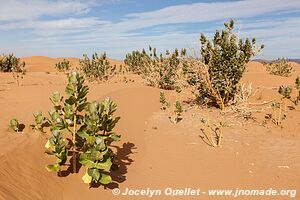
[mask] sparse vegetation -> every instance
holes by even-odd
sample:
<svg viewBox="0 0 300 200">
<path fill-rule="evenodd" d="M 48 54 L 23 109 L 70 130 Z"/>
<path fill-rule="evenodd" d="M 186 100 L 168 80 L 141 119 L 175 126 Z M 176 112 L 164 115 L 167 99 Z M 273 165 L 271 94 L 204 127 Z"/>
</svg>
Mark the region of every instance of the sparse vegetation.
<svg viewBox="0 0 300 200">
<path fill-rule="evenodd" d="M 286 77 L 291 76 L 292 72 L 293 72 L 293 68 L 290 63 L 289 63 L 287 59 L 283 58 L 272 61 L 268 64 L 265 64 L 266 66 L 267 71 L 271 74 L 276 75 L 282 76 Z"/>
<path fill-rule="evenodd" d="M 133 72 L 141 75 L 142 78 L 146 81 L 147 85 L 164 89 L 168 90 L 172 90 L 177 88 L 178 80 L 180 79 L 183 63 L 184 58 L 185 59 L 186 55 L 186 51 L 187 50 L 183 49 L 179 52 L 176 48 L 172 54 L 168 49 L 163 57 L 163 54 L 157 55 L 157 51 L 156 48 L 152 48 L 150 45 L 148 55 L 144 49 L 141 53 L 137 51 L 133 51 L 131 54 L 127 54 L 125 62 Z"/>
<path fill-rule="evenodd" d="M 71 64 L 69 60 L 65 59 L 62 60 L 64 61 L 61 61 L 55 64 L 55 68 L 60 72 L 62 72 L 67 73 L 71 68 Z"/>
<path fill-rule="evenodd" d="M 54 108 L 48 112 L 50 117 L 48 120 L 52 134 L 46 145 L 47 151 L 45 152 L 58 158 L 55 163 L 47 166 L 47 170 L 57 172 L 60 174 L 62 170 L 61 167 L 66 163 L 68 156 L 68 152 L 72 153 L 72 159 L 73 173 L 77 173 L 77 165 L 78 157 L 80 162 L 86 169 L 86 173 L 82 178 L 84 182 L 90 185 L 93 183 L 107 184 L 111 182 L 110 172 L 113 161 L 114 154 L 109 145 L 114 141 L 119 140 L 120 137 L 112 131 L 120 118 L 113 116 L 117 108 L 117 106 L 109 97 L 101 102 L 88 102 L 86 96 L 88 94 L 89 88 L 84 83 L 84 77 L 75 72 L 69 75 L 68 83 L 65 89 L 66 97 L 61 96 L 58 92 L 53 93 L 51 98 Z M 71 135 L 71 145 L 66 144 L 67 135 Z"/>
<path fill-rule="evenodd" d="M 140 74 L 141 72 L 141 68 L 143 65 L 144 59 L 146 58 L 150 59 L 150 58 L 147 54 L 145 50 L 143 48 L 142 52 L 136 51 L 132 51 L 132 53 L 130 53 L 126 54 L 126 56 L 124 60 L 126 66 L 127 65 L 129 67 L 129 71 L 134 72 L 132 73 Z"/>
<path fill-rule="evenodd" d="M 298 104 L 300 100 L 300 86 L 299 88 L 300 77 L 297 77 L 295 81 L 295 85 L 294 87 L 290 86 L 280 86 L 278 92 L 278 93 L 282 95 L 284 99 L 285 98 L 288 99 L 294 103 L 294 105 L 298 105 Z M 292 96 L 293 92 L 293 87 L 296 91 L 293 93 L 297 93 L 293 96 L 295 97 Z"/>
<path fill-rule="evenodd" d="M 0 71 L 3 72 L 11 72 L 18 86 L 19 86 L 20 82 L 20 79 L 23 79 L 26 73 L 25 66 L 25 62 L 21 62 L 20 60 L 21 59 L 16 57 L 12 54 L 8 54 L 10 55 L 6 55 L 0 56 Z"/>
<path fill-rule="evenodd" d="M 97 53 L 94 53 L 90 59 L 85 53 L 83 59 L 80 59 L 80 69 L 83 73 L 90 81 L 94 81 L 95 80 L 99 82 L 103 82 L 108 80 L 114 76 L 116 75 L 116 66 L 112 66 L 108 60 L 106 54 L 107 53 L 105 53 L 100 56 L 99 57 Z"/>
</svg>

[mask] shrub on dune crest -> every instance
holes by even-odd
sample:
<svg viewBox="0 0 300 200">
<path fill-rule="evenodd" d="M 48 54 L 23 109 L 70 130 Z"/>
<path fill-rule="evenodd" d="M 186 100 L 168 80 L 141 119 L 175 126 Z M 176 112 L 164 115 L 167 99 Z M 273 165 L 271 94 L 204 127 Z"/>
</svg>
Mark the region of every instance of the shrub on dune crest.
<svg viewBox="0 0 300 200">
<path fill-rule="evenodd" d="M 271 74 L 275 75 L 284 76 L 286 77 L 291 76 L 292 71 L 293 73 L 293 68 L 290 63 L 289 63 L 287 59 L 283 58 L 275 60 L 274 60 L 269 63 L 270 64 L 265 64 L 266 66 L 267 71 Z"/>
<path fill-rule="evenodd" d="M 55 64 L 55 68 L 60 72 L 68 72 L 70 70 L 71 66 L 71 64 L 69 60 L 65 59 L 62 60 L 64 61 L 61 61 Z"/>
<path fill-rule="evenodd" d="M 100 56 L 99 57 L 97 53 L 94 53 L 90 59 L 85 53 L 83 59 L 80 59 L 80 69 L 87 78 L 92 81 L 97 80 L 95 81 L 101 82 L 106 81 L 113 77 L 116 73 L 116 66 L 112 66 L 108 60 L 106 54 L 107 53 L 105 53 Z"/>
</svg>

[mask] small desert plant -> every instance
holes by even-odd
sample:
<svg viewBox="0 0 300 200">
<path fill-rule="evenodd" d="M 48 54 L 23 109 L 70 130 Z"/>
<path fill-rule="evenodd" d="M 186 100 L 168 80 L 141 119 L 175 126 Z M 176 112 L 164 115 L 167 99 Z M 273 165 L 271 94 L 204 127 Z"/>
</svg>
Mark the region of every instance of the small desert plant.
<svg viewBox="0 0 300 200">
<path fill-rule="evenodd" d="M 165 95 L 165 93 L 161 91 L 160 94 L 160 98 L 161 108 L 162 110 L 166 110 L 170 105 L 169 102 L 167 102 Z"/>
<path fill-rule="evenodd" d="M 176 101 L 175 106 L 174 112 L 174 116 L 170 116 L 170 119 L 172 123 L 176 124 L 182 120 L 182 117 L 183 109 L 181 104 L 180 101 Z"/>
<path fill-rule="evenodd" d="M 46 145 L 47 150 L 46 153 L 53 155 L 57 158 L 56 164 L 47 165 L 47 170 L 50 171 L 61 172 L 61 166 L 65 165 L 68 156 L 68 152 L 72 153 L 73 174 L 77 172 L 77 158 L 79 158 L 79 162 L 86 167 L 86 173 L 82 178 L 84 182 L 89 184 L 98 183 L 107 184 L 111 182 L 110 172 L 113 161 L 114 154 L 109 145 L 114 141 L 119 140 L 119 136 L 114 133 L 113 130 L 120 118 L 113 116 L 118 106 L 109 98 L 107 98 L 101 102 L 87 102 L 86 96 L 89 90 L 88 86 L 84 85 L 84 77 L 75 72 L 69 75 L 68 83 L 65 89 L 66 97 L 61 96 L 58 92 L 53 93 L 51 99 L 54 108 L 49 111 L 49 117 L 48 121 L 52 135 Z M 71 147 L 67 146 L 65 141 L 68 133 L 71 135 Z"/>
<path fill-rule="evenodd" d="M 280 95 L 281 94 L 284 98 L 290 99 L 291 98 L 292 88 L 288 86 L 284 87 L 286 86 L 280 86 L 278 91 Z"/>
<path fill-rule="evenodd" d="M 21 62 L 20 60 L 21 59 L 16 57 L 12 54 L 8 54 L 10 55 L 4 55 L 0 57 L 0 71 L 3 72 L 11 72 L 13 76 L 13 77 L 16 81 L 17 85 L 19 85 L 20 79 L 20 78 L 23 79 L 25 74 L 26 74 L 25 66 L 25 62 Z"/>
<path fill-rule="evenodd" d="M 34 129 L 39 132 L 43 132 L 43 124 L 45 120 L 45 117 L 41 114 L 43 113 L 39 111 L 37 112 L 36 112 L 33 114 L 35 122 Z"/>
<path fill-rule="evenodd" d="M 282 126 L 282 119 L 283 121 L 286 117 L 286 113 L 285 115 L 286 109 L 286 104 L 282 105 L 282 103 L 274 102 L 271 105 L 272 110 L 273 108 L 273 114 L 271 116 L 272 121 L 275 125 L 280 126 Z"/>
<path fill-rule="evenodd" d="M 266 68 L 269 73 L 275 75 L 283 76 L 287 77 L 290 76 L 293 71 L 293 67 L 291 65 L 288 61 L 287 59 L 282 58 L 271 62 L 268 64 L 266 64 Z"/>
<path fill-rule="evenodd" d="M 245 70 L 245 64 L 249 61 L 252 56 L 256 55 L 257 51 L 259 52 L 265 46 L 261 45 L 257 50 L 256 47 L 256 40 L 253 38 L 251 42 L 247 37 L 245 41 L 241 39 L 233 32 L 234 28 L 234 22 L 232 19 L 229 24 L 225 22 L 225 29 L 221 32 L 217 30 L 211 43 L 202 33 L 200 38 L 201 44 L 201 49 L 202 61 L 205 65 L 202 77 L 207 77 L 203 80 L 198 80 L 199 98 L 206 101 L 208 100 L 222 109 L 233 99 L 236 92 L 238 83 L 242 77 Z"/>
<path fill-rule="evenodd" d="M 69 71 L 71 67 L 71 64 L 69 60 L 65 59 L 62 60 L 64 61 L 61 61 L 55 64 L 55 68 L 60 72 L 65 72 L 65 73 Z"/>
<path fill-rule="evenodd" d="M 20 126 L 19 121 L 15 118 L 14 118 L 10 120 L 9 124 L 9 128 L 15 132 L 17 132 L 17 134 L 20 130 Z"/>
<path fill-rule="evenodd" d="M 86 77 L 92 81 L 95 80 L 99 82 L 107 81 L 108 80 L 113 77 L 116 73 L 116 66 L 112 66 L 108 60 L 105 52 L 104 54 L 103 54 L 99 57 L 97 53 L 94 53 L 90 59 L 85 53 L 83 59 L 80 59 L 80 68 L 83 73 Z"/>
<path fill-rule="evenodd" d="M 295 81 L 295 85 L 294 87 L 296 90 L 296 94 L 297 96 L 292 95 L 293 87 L 289 86 L 280 86 L 278 92 L 280 94 L 284 97 L 283 98 L 289 99 L 291 101 L 296 105 L 298 105 L 298 104 L 300 100 L 300 77 L 297 77 Z"/>
<path fill-rule="evenodd" d="M 300 89 L 300 76 L 298 76 L 295 81 L 296 89 Z"/>
</svg>

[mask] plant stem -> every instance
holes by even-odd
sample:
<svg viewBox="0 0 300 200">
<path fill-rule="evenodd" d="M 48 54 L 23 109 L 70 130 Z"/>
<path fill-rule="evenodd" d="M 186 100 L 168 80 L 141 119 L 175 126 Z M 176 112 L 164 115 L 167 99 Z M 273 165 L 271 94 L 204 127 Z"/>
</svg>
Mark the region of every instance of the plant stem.
<svg viewBox="0 0 300 200">
<path fill-rule="evenodd" d="M 73 173 L 76 173 L 77 170 L 76 165 L 76 151 L 75 153 L 76 149 L 76 120 L 77 122 L 76 113 L 74 116 L 74 120 L 73 124 L 74 122 L 73 133 L 73 141 L 72 139 L 73 143 Z"/>
<path fill-rule="evenodd" d="M 278 119 L 279 124 L 281 125 L 281 112 L 282 106 L 280 102 L 279 114 Z"/>
</svg>

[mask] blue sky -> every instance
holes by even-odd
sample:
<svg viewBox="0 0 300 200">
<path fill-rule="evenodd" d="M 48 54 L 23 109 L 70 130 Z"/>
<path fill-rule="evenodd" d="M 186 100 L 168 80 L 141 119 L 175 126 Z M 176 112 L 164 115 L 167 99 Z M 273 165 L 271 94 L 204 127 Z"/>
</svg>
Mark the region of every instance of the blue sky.
<svg viewBox="0 0 300 200">
<path fill-rule="evenodd" d="M 150 45 L 162 50 L 176 48 L 185 48 L 199 52 L 199 35 L 202 31 L 211 38 L 216 29 L 222 29 L 224 22 L 232 18 L 236 21 L 237 34 L 243 37 L 256 37 L 258 42 L 265 44 L 265 49 L 258 57 L 268 59 L 274 59 L 278 57 L 300 58 L 300 0 L 244 0 L 240 1 L 226 0 L 102 0 L 0 0 L 0 53 L 8 53 L 13 52 L 19 56 L 43 55 L 53 57 L 81 57 L 83 53 L 107 52 L 108 56 L 117 59 L 123 59 L 126 53 L 138 49 L 146 48 Z"/>
</svg>

